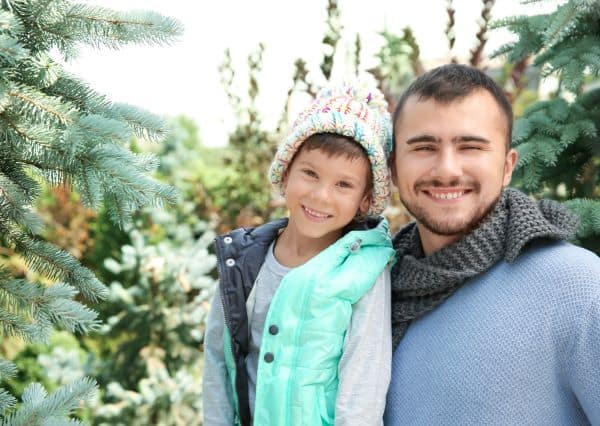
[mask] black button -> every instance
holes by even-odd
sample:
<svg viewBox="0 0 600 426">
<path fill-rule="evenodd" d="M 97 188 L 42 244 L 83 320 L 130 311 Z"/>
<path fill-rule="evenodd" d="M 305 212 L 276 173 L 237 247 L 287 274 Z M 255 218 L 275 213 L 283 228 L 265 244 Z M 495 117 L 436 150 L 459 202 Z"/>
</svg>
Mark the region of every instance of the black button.
<svg viewBox="0 0 600 426">
<path fill-rule="evenodd" d="M 279 329 L 278 328 L 276 325 L 271 325 L 269 328 L 269 332 L 271 335 L 275 335 L 278 334 Z"/>
<path fill-rule="evenodd" d="M 271 353 L 269 352 L 265 354 L 264 357 L 265 362 L 269 363 L 273 362 L 274 358 L 274 355 Z"/>
</svg>

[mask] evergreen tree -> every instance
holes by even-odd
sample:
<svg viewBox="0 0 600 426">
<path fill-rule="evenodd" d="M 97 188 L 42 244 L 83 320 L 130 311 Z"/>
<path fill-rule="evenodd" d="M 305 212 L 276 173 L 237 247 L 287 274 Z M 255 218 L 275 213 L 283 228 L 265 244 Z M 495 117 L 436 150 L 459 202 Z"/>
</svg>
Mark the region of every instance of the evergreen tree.
<svg viewBox="0 0 600 426">
<path fill-rule="evenodd" d="M 132 212 L 142 206 L 176 199 L 174 189 L 150 178 L 147 173 L 156 167 L 157 161 L 154 156 L 134 154 L 128 149 L 128 141 L 135 135 L 151 140 L 160 140 L 166 132 L 162 120 L 133 106 L 113 103 L 63 68 L 62 61 L 75 58 L 81 45 L 115 48 L 132 43 L 167 43 L 182 32 L 178 22 L 150 12 L 116 12 L 104 8 L 62 0 L 2 0 L 0 4 L 0 212 L 0 245 L 22 256 L 30 269 L 37 273 L 38 280 L 17 278 L 0 265 L 0 328 L 3 336 L 18 336 L 28 341 L 46 341 L 54 325 L 72 331 L 87 332 L 98 328 L 97 314 L 74 298 L 79 292 L 85 301 L 94 302 L 107 297 L 107 288 L 71 254 L 48 243 L 40 237 L 41 222 L 32 209 L 43 185 L 68 186 L 78 191 L 87 207 L 99 208 L 104 201 L 114 222 L 121 225 L 127 223 Z M 90 379 L 82 379 L 47 396 L 41 385 L 32 384 L 23 392 L 21 408 L 10 413 L 17 400 L 7 392 L 0 389 L 0 414 L 3 424 L 78 424 L 66 418 L 80 403 L 94 393 L 96 384 Z M 0 361 L 0 379 L 14 374 L 14 367 L 6 361 Z"/>
<path fill-rule="evenodd" d="M 561 200 L 581 216 L 581 225 L 578 231 L 578 238 L 583 245 L 600 253 L 600 172 L 600 87 L 598 79 L 600 72 L 600 4 L 595 0 L 569 0 L 551 13 L 527 17 L 516 17 L 502 21 L 498 25 L 507 27 L 518 36 L 517 40 L 502 47 L 495 55 L 508 53 L 508 60 L 515 63 L 532 56 L 534 65 L 541 67 L 543 77 L 553 76 L 559 80 L 558 88 L 550 99 L 538 102 L 526 109 L 523 115 L 515 124 L 513 141 L 520 155 L 515 177 L 518 184 L 533 194 Z"/>
</svg>

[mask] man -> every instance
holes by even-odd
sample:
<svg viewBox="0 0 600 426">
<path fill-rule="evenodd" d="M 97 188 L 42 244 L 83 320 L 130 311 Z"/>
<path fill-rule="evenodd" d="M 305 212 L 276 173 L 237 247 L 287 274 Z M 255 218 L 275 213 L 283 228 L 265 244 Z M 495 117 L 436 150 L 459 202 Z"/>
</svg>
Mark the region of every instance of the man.
<svg viewBox="0 0 600 426">
<path fill-rule="evenodd" d="M 576 218 L 557 203 L 547 200 L 536 203 L 521 192 L 507 188 L 517 161 L 517 152 L 511 148 L 512 109 L 501 89 L 481 71 L 460 65 L 446 65 L 422 75 L 403 94 L 394 116 L 395 151 L 391 160 L 394 181 L 404 205 L 416 219 L 394 237 L 397 261 L 392 271 L 392 320 L 394 352 L 385 419 L 389 425 L 487 424 L 518 425 L 527 424 L 552 425 L 600 424 L 600 260 L 595 254 L 566 242 L 576 228 Z"/>
</svg>

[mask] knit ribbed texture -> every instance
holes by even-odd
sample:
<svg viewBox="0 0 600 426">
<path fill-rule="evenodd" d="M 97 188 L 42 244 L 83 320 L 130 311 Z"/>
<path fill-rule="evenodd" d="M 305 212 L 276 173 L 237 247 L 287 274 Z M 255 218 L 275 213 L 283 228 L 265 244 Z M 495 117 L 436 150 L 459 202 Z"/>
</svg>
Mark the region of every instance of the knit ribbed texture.
<svg viewBox="0 0 600 426">
<path fill-rule="evenodd" d="M 430 311 L 440 304 L 467 280 L 487 270 L 502 259 L 512 263 L 528 243 L 541 238 L 558 240 L 567 239 L 573 235 L 577 226 L 577 217 L 558 203 L 550 200 L 543 200 L 537 203 L 518 190 L 508 188 L 504 191 L 494 209 L 478 228 L 455 243 L 424 258 L 416 223 L 412 223 L 403 228 L 393 239 L 397 262 L 392 269 L 392 329 L 393 347 L 396 348 L 405 332 L 410 321 Z"/>
</svg>

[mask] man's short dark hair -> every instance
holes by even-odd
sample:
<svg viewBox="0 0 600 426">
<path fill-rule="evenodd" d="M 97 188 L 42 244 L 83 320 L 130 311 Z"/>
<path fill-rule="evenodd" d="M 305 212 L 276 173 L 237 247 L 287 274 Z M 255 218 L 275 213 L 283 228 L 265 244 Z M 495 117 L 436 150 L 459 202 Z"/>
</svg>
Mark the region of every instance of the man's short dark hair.
<svg viewBox="0 0 600 426">
<path fill-rule="evenodd" d="M 427 100 L 432 99 L 439 103 L 447 104 L 465 97 L 477 90 L 485 90 L 493 96 L 506 118 L 507 130 L 507 151 L 511 145 L 513 121 L 513 114 L 512 107 L 503 90 L 496 84 L 494 80 L 483 72 L 475 68 L 458 64 L 447 64 L 433 69 L 421 75 L 405 90 L 397 104 L 393 117 L 393 123 L 395 127 L 406 102 L 411 96 L 415 96 L 420 100 Z"/>
</svg>

